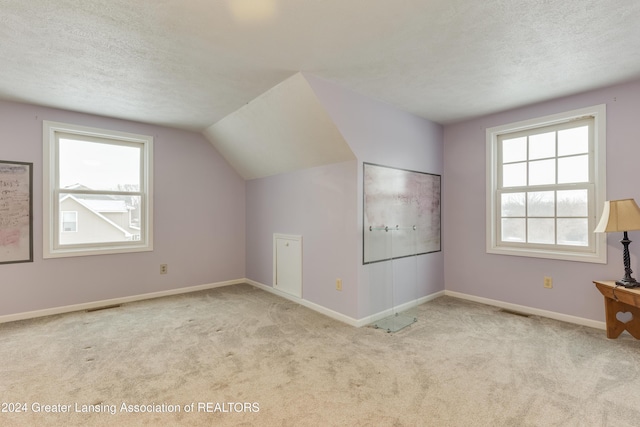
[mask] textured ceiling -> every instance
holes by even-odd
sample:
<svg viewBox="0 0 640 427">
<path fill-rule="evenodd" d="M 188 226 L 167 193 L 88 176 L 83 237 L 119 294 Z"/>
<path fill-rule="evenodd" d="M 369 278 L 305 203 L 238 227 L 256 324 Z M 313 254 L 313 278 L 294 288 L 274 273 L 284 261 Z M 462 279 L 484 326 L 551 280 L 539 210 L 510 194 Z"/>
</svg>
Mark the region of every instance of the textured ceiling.
<svg viewBox="0 0 640 427">
<path fill-rule="evenodd" d="M 640 1 L 584 0 L 121 0 L 0 0 L 0 98 L 202 131 L 300 71 L 327 79 L 347 88 L 440 123 L 447 123 L 640 77 Z"/>
</svg>

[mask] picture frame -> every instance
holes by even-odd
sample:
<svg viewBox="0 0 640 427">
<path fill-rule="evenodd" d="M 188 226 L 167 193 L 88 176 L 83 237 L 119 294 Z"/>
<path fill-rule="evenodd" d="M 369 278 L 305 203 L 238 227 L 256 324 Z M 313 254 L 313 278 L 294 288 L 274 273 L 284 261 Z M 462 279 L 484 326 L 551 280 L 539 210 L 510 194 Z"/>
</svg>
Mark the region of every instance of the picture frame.
<svg viewBox="0 0 640 427">
<path fill-rule="evenodd" d="M 0 160 L 0 264 L 33 262 L 33 163 Z"/>
</svg>

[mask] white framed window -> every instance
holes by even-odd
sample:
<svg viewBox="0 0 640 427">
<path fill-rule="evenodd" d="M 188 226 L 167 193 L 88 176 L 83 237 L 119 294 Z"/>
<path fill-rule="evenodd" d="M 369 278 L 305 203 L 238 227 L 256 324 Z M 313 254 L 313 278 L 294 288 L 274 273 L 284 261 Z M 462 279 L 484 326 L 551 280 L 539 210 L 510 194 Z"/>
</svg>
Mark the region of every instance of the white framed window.
<svg viewBox="0 0 640 427">
<path fill-rule="evenodd" d="M 152 221 L 152 178 L 153 138 L 148 136 L 48 121 L 43 122 L 43 257 L 47 258 L 148 251 L 153 250 Z"/>
<path fill-rule="evenodd" d="M 77 232 L 77 211 L 61 211 L 61 219 L 62 223 L 61 228 L 61 232 Z"/>
<path fill-rule="evenodd" d="M 606 234 L 593 232 L 606 197 L 606 105 L 596 106 L 491 128 L 486 130 L 487 156 L 486 248 L 488 253 L 602 263 L 606 263 Z"/>
</svg>

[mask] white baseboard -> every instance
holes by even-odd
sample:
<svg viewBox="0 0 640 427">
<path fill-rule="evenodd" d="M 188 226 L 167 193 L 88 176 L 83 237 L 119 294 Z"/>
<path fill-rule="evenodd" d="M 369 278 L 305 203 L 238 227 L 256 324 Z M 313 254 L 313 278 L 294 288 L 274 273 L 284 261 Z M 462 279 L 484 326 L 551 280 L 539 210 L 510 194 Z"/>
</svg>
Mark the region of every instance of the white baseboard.
<svg viewBox="0 0 640 427">
<path fill-rule="evenodd" d="M 358 326 L 358 320 L 355 319 L 312 302 L 299 298 L 253 280 L 244 278 L 243 282 L 265 291 L 297 303 L 310 309 L 334 319 L 353 326 Z"/>
<path fill-rule="evenodd" d="M 539 316 L 570 323 L 599 329 L 606 330 L 606 323 L 589 319 L 564 314 L 510 303 L 471 295 L 453 291 L 445 290 L 444 294 L 448 296 L 506 309 L 527 314 Z"/>
<path fill-rule="evenodd" d="M 143 300 L 182 294 L 237 284 L 246 283 L 243 278 L 238 280 L 234 280 L 214 283 L 174 289 L 125 297 L 111 299 L 71 305 L 33 311 L 0 316 L 0 323 L 3 323 L 34 318 L 92 309 Z"/>
<path fill-rule="evenodd" d="M 276 295 L 297 303 L 334 319 L 355 327 L 361 327 L 372 323 L 376 321 L 392 315 L 396 312 L 404 311 L 444 295 L 444 290 L 406 303 L 392 309 L 388 309 L 361 319 L 355 319 L 304 299 L 296 297 L 250 279 L 244 279 L 245 282 L 253 286 Z"/>
<path fill-rule="evenodd" d="M 168 290 L 131 296 L 51 308 L 46 309 L 0 316 L 0 323 L 4 323 L 72 312 L 80 311 L 150 299 L 194 292 L 237 284 L 246 283 L 265 291 L 297 303 L 310 309 L 334 319 L 355 327 L 361 327 L 389 316 L 396 312 L 403 311 L 444 295 L 444 291 L 439 292 L 407 303 L 395 308 L 394 310 L 390 309 L 361 319 L 356 319 L 304 299 L 293 296 L 258 282 L 244 278 L 233 280 Z"/>
<path fill-rule="evenodd" d="M 405 311 L 437 298 L 445 295 L 445 291 L 438 291 L 438 292 L 431 294 L 403 304 L 399 306 L 382 311 L 358 320 L 358 327 L 366 325 L 371 324 L 377 321 L 393 315 L 394 313 L 401 312 Z"/>
<path fill-rule="evenodd" d="M 265 291 L 297 303 L 310 309 L 334 319 L 355 327 L 360 327 L 371 324 L 392 315 L 396 312 L 401 312 L 435 299 L 444 295 L 519 312 L 548 318 L 589 327 L 605 330 L 606 326 L 605 322 L 598 321 L 530 307 L 500 301 L 447 290 L 437 292 L 389 309 L 358 319 L 353 318 L 304 299 L 293 296 L 258 282 L 244 278 L 239 279 L 149 293 L 52 308 L 0 316 L 0 323 L 4 323 L 72 312 L 93 309 L 107 306 L 194 292 L 237 284 L 246 283 Z"/>
</svg>

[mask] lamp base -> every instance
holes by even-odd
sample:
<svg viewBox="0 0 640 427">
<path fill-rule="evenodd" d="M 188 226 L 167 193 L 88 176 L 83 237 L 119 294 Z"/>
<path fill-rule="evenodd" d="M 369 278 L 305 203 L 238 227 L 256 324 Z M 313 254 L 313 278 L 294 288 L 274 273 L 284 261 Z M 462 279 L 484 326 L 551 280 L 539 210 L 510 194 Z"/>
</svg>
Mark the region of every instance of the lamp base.
<svg viewBox="0 0 640 427">
<path fill-rule="evenodd" d="M 640 282 L 636 281 L 636 279 L 634 278 L 624 278 L 617 281 L 616 280 L 616 285 L 622 286 L 626 288 L 629 288 L 640 287 Z"/>
</svg>

